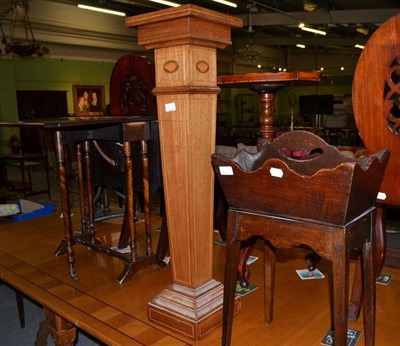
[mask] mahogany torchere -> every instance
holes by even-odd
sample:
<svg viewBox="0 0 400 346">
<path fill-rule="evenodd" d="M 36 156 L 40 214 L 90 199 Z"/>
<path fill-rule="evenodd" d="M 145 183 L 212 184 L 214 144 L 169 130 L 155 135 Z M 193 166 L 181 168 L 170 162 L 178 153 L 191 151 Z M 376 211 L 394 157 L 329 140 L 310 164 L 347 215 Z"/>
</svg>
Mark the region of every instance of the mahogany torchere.
<svg viewBox="0 0 400 346">
<path fill-rule="evenodd" d="M 157 100 L 161 152 L 169 241 L 172 260 L 173 283 L 148 303 L 149 319 L 193 339 L 200 339 L 221 323 L 223 292 L 223 285 L 212 278 L 213 194 L 214 176 L 211 167 L 210 158 L 215 149 L 216 117 L 217 95 L 220 91 L 217 85 L 216 70 L 216 49 L 231 44 L 230 31 L 232 27 L 242 27 L 241 19 L 191 5 L 185 5 L 178 7 L 127 18 L 126 23 L 128 27 L 138 27 L 138 43 L 149 49 L 155 49 L 156 86 L 154 90 Z"/>
</svg>

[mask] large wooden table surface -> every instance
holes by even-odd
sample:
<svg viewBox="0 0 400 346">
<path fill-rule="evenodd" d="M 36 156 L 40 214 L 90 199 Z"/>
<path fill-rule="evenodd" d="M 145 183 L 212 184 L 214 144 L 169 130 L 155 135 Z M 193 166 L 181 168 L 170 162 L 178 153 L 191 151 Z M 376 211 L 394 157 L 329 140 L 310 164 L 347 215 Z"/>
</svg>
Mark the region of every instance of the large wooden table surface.
<svg viewBox="0 0 400 346">
<path fill-rule="evenodd" d="M 118 259 L 80 247 L 76 247 L 76 259 L 80 272 L 80 280 L 74 283 L 65 269 L 65 258 L 52 255 L 62 236 L 62 221 L 57 212 L 51 216 L 0 225 L 0 279 L 108 345 L 221 345 L 221 327 L 217 328 L 198 343 L 167 330 L 147 319 L 147 301 L 171 281 L 171 267 L 159 269 L 151 267 L 138 271 L 130 281 L 122 285 L 116 283 L 115 278 L 121 270 L 124 263 Z M 253 253 L 261 258 L 251 265 L 251 283 L 261 288 L 242 298 L 242 311 L 235 317 L 231 345 L 318 345 L 330 325 L 329 298 L 330 263 L 322 261 L 319 267 L 326 275 L 327 279 L 301 281 L 294 270 L 305 267 L 303 250 L 285 250 L 278 253 L 276 273 L 275 313 L 273 324 L 264 324 L 263 307 L 262 253 L 257 248 Z M 385 267 L 384 272 L 394 275 L 390 286 L 377 285 L 377 308 L 376 345 L 399 345 L 400 335 L 396 326 L 400 325 L 400 316 L 397 302 L 400 292 L 400 270 Z M 98 236 L 103 241 L 118 240 L 120 224 L 102 222 L 98 224 Z M 225 248 L 214 243 L 214 272 L 217 280 L 223 280 L 224 256 Z M 350 322 L 348 327 L 363 331 L 361 319 L 355 323 Z M 75 211 L 72 220 L 76 230 L 79 225 L 79 212 Z M 153 218 L 153 229 L 159 228 L 160 220 Z M 363 332 L 358 344 L 363 345 Z M 139 236 L 145 232 L 138 226 Z M 351 263 L 351 274 L 354 270 L 354 263 Z"/>
<path fill-rule="evenodd" d="M 62 235 L 62 220 L 57 213 L 49 217 L 39 218 L 24 222 L 6 224 L 0 227 L 0 279 L 40 304 L 109 345 L 146 345 L 159 343 L 173 345 L 183 345 L 187 343 L 162 332 L 159 328 L 151 326 L 147 321 L 146 312 L 148 299 L 158 291 L 160 285 L 152 285 L 153 275 L 157 275 L 159 282 L 165 284 L 170 281 L 170 270 L 158 270 L 153 267 L 138 272 L 135 276 L 136 280 L 145 280 L 138 288 L 134 280 L 122 286 L 115 282 L 115 278 L 125 263 L 115 258 L 87 250 L 83 247 L 76 247 L 76 259 L 82 274 L 78 282 L 73 282 L 65 268 L 65 258 L 53 256 Z M 99 238 L 103 241 L 110 240 L 110 234 L 106 240 L 105 233 L 111 232 L 117 241 L 119 224 L 103 223 L 99 228 Z M 74 216 L 73 220 L 77 230 L 79 224 L 78 217 Z M 75 211 L 76 216 L 80 213 Z"/>
</svg>

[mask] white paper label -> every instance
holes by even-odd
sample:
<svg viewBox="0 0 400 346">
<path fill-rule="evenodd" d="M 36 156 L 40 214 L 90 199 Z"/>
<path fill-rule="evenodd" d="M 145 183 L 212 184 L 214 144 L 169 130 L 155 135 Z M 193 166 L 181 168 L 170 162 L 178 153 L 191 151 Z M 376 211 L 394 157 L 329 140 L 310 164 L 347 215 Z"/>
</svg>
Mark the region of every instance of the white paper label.
<svg viewBox="0 0 400 346">
<path fill-rule="evenodd" d="M 173 101 L 172 103 L 169 103 L 165 104 L 165 111 L 167 112 L 171 112 L 176 110 L 176 105 Z"/>
<path fill-rule="evenodd" d="M 384 200 L 386 200 L 386 193 L 382 192 L 379 192 L 377 196 L 377 199 Z"/>
<path fill-rule="evenodd" d="M 220 166 L 219 168 L 220 174 L 225 176 L 226 175 L 233 175 L 233 170 L 231 166 Z"/>
<path fill-rule="evenodd" d="M 274 177 L 281 178 L 283 177 L 283 173 L 282 169 L 271 167 L 270 170 L 270 175 Z"/>
</svg>

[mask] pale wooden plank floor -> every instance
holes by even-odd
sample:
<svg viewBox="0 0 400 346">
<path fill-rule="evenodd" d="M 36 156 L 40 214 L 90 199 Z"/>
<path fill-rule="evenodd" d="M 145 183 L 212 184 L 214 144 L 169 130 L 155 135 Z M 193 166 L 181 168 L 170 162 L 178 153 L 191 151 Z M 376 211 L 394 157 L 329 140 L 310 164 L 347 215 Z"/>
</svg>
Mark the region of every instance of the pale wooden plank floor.
<svg viewBox="0 0 400 346">
<path fill-rule="evenodd" d="M 7 224 L 0 226 L 0 277 L 12 277 L 21 284 L 20 289 L 31 291 L 30 295 L 54 305 L 54 309 L 64 310 L 85 315 L 83 328 L 98 337 L 108 338 L 110 344 L 126 344 L 129 338 L 133 339 L 131 344 L 160 345 L 173 345 L 194 344 L 193 342 L 152 323 L 147 320 L 146 303 L 166 286 L 171 280 L 170 267 L 159 269 L 152 267 L 137 272 L 131 281 L 123 285 L 118 285 L 115 280 L 122 269 L 123 263 L 118 259 L 91 251 L 79 245 L 75 246 L 76 254 L 76 268 L 81 280 L 75 283 L 69 278 L 65 257 L 57 258 L 52 255 L 62 237 L 62 220 L 56 215 L 49 217 L 31 220 L 27 222 Z M 323 280 L 301 281 L 294 269 L 305 268 L 304 250 L 292 249 L 278 252 L 276 283 L 275 312 L 273 324 L 265 324 L 263 318 L 262 255 L 258 249 L 254 252 L 260 259 L 251 265 L 251 282 L 261 288 L 242 298 L 242 309 L 235 319 L 233 334 L 233 345 L 319 345 L 322 338 L 330 326 L 329 287 L 329 279 L 330 267 L 329 262 L 323 261 L 319 267 L 327 277 Z M 377 306 L 376 345 L 400 345 L 400 327 L 400 270 L 386 267 L 384 272 L 394 275 L 390 286 L 377 285 Z M 115 241 L 118 236 L 119 224 L 102 222 L 98 227 L 98 235 L 105 242 Z M 223 282 L 224 254 L 224 247 L 214 244 L 214 278 Z M 221 329 L 218 328 L 198 343 L 200 345 L 220 345 Z M 354 323 L 350 322 L 349 327 L 363 331 L 362 318 Z M 159 220 L 153 220 L 153 228 L 159 227 Z M 78 225 L 77 213 L 74 214 L 74 224 Z M 358 344 L 362 345 L 364 341 L 362 335 Z M 109 330 L 104 330 L 103 325 L 109 325 Z M 350 268 L 353 273 L 354 262 Z"/>
</svg>

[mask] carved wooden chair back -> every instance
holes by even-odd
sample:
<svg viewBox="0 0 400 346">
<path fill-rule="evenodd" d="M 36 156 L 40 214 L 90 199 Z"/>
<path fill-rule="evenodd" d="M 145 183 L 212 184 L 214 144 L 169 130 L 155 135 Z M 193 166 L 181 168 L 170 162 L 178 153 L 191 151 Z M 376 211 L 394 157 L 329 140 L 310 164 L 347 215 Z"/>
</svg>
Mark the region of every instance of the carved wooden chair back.
<svg viewBox="0 0 400 346">
<path fill-rule="evenodd" d="M 149 60 L 138 55 L 132 54 L 127 54 L 118 59 L 113 69 L 110 81 L 110 112 L 112 116 L 157 116 L 156 97 L 152 94 L 152 90 L 155 86 L 155 67 Z"/>
</svg>

